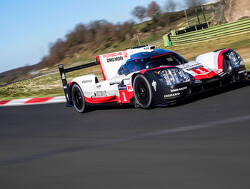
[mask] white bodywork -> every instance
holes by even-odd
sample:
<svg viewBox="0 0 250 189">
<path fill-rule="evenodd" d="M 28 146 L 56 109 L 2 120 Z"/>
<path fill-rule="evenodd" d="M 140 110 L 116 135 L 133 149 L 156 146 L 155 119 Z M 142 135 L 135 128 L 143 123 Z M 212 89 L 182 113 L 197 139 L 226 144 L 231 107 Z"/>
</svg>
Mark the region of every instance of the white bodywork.
<svg viewBox="0 0 250 189">
<path fill-rule="evenodd" d="M 123 80 L 124 84 L 131 84 L 131 78 L 132 74 L 128 74 L 127 76 L 121 75 L 118 76 L 112 79 L 103 81 L 101 82 L 96 82 L 96 76 L 93 74 L 88 74 L 90 75 L 86 75 L 75 78 L 70 82 L 75 83 L 76 83 L 80 86 L 83 91 L 85 97 L 90 98 L 96 98 L 112 96 L 119 96 L 118 86 Z"/>
<path fill-rule="evenodd" d="M 176 67 L 178 67 L 182 69 L 186 72 L 192 75 L 196 80 L 213 77 L 213 76 L 221 73 L 223 75 L 222 61 L 221 64 L 218 63 L 224 59 L 220 59 L 222 52 L 221 50 L 218 51 L 205 53 L 198 56 L 195 60 L 196 61 L 191 61 L 182 65 Z"/>
<path fill-rule="evenodd" d="M 223 72 L 221 71 L 223 70 L 218 67 L 218 59 L 219 55 L 221 52 L 222 51 L 218 51 L 214 52 L 210 52 L 203 54 L 199 55 L 196 59 L 195 61 L 198 63 L 200 63 L 205 66 L 209 68 L 217 73 Z"/>
<path fill-rule="evenodd" d="M 123 51 L 107 54 L 97 56 L 97 60 L 100 61 L 101 66 L 104 78 L 104 81 L 98 82 L 94 74 L 90 74 L 82 76 L 75 78 L 70 82 L 77 83 L 81 88 L 84 94 L 84 96 L 90 99 L 102 97 L 119 96 L 119 91 L 118 86 L 122 81 L 125 85 L 129 84 L 132 86 L 131 76 L 135 73 L 133 73 L 126 75 L 118 75 L 117 73 L 119 68 L 129 59 L 131 55 L 141 52 L 150 52 L 154 50 L 149 46 L 135 49 L 130 49 Z M 223 71 L 218 69 L 218 57 L 221 51 L 216 52 L 211 52 L 203 54 L 197 57 L 195 61 L 191 61 L 182 65 L 177 66 L 193 76 L 198 80 L 201 78 L 207 78 L 211 77 L 216 73 Z"/>
<path fill-rule="evenodd" d="M 117 88 L 118 84 L 110 85 L 109 81 L 96 82 L 96 76 L 93 74 L 88 74 L 90 75 L 86 75 L 75 78 L 71 81 L 74 83 L 77 83 L 81 88 L 82 89 L 85 96 L 86 97 L 90 98 L 97 97 L 113 96 L 116 95 L 117 91 Z"/>
</svg>

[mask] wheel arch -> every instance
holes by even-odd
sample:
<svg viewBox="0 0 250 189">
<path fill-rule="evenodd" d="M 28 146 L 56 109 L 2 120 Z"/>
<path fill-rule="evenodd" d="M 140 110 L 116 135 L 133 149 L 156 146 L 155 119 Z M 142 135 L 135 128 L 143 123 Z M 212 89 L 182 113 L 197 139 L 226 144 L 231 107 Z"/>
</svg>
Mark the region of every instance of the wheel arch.
<svg viewBox="0 0 250 189">
<path fill-rule="evenodd" d="M 73 103 L 72 96 L 72 90 L 73 86 L 77 84 L 78 86 L 79 84 L 77 82 L 73 81 L 71 83 L 70 81 L 68 85 L 69 85 L 68 91 L 69 90 L 68 92 L 69 96 L 69 101 L 70 99 L 71 103 Z"/>
<path fill-rule="evenodd" d="M 131 78 L 131 83 L 133 87 L 133 83 L 136 76 L 142 74 L 140 73 L 137 73 L 133 74 Z"/>
<path fill-rule="evenodd" d="M 78 112 L 82 113 L 86 111 L 86 103 L 85 98 L 81 85 L 80 85 L 76 82 L 72 82 L 69 88 L 70 90 L 70 97 L 71 101 L 75 108 Z M 75 92 L 78 93 L 78 95 L 75 95 Z M 80 98 L 80 102 L 79 100 Z M 76 92 L 77 91 L 79 92 Z M 79 94 L 80 93 L 80 96 Z"/>
<path fill-rule="evenodd" d="M 133 86 L 133 84 L 134 80 L 137 75 L 141 75 L 145 76 L 148 80 L 148 70 L 144 70 L 133 74 L 131 78 L 131 82 Z"/>
</svg>

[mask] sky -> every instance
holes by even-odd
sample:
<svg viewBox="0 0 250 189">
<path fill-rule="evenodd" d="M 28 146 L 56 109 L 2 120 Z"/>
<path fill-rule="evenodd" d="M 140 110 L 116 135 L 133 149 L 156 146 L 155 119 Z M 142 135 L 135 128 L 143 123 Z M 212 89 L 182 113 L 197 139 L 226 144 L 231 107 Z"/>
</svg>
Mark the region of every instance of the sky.
<svg viewBox="0 0 250 189">
<path fill-rule="evenodd" d="M 151 0 L 128 0 L 124 1 L 110 0 L 0 0 L 0 73 L 8 70 L 27 65 L 30 65 L 38 63 L 42 57 L 48 54 L 49 44 L 54 42 L 59 38 L 63 39 L 67 33 L 74 29 L 75 25 L 82 23 L 87 24 L 92 21 L 104 19 L 113 23 L 122 22 L 132 19 L 134 19 L 131 14 L 132 9 L 139 5 L 146 7 L 153 1 Z M 161 7 L 165 5 L 166 0 L 155 0 Z M 174 2 L 179 3 L 181 9 L 184 6 L 183 0 L 177 0 Z"/>
</svg>

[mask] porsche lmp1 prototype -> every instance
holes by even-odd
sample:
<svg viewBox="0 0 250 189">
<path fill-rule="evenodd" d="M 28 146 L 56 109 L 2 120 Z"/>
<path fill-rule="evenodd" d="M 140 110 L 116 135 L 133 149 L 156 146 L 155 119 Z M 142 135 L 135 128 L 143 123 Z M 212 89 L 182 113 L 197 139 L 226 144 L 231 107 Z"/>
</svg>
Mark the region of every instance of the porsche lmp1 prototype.
<svg viewBox="0 0 250 189">
<path fill-rule="evenodd" d="M 80 66 L 65 69 L 61 63 L 59 69 L 67 102 L 67 106 L 74 106 L 78 112 L 84 112 L 87 106 L 102 104 L 108 104 L 112 103 L 119 104 L 134 104 L 135 107 L 148 108 L 152 106 L 167 105 L 181 100 L 193 93 L 199 91 L 203 91 L 209 88 L 218 87 L 224 84 L 247 79 L 247 74 L 243 60 L 236 52 L 230 49 L 224 49 L 206 53 L 198 56 L 195 61 L 188 61 L 176 53 L 168 50 L 157 49 L 153 46 L 145 46 L 135 47 L 126 49 L 128 50 L 96 56 L 96 62 L 91 63 Z M 95 65 L 100 64 L 102 70 L 104 81 L 100 82 L 94 74 L 90 74 L 74 78 L 71 82 L 67 83 L 66 77 L 65 73 Z"/>
</svg>

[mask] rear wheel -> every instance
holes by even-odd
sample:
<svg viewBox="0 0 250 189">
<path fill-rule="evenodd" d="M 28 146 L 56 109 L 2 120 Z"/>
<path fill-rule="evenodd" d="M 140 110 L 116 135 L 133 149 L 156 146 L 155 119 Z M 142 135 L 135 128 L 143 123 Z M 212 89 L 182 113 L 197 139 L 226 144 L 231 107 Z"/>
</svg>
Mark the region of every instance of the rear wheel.
<svg viewBox="0 0 250 189">
<path fill-rule="evenodd" d="M 234 71 L 229 60 L 227 60 L 224 65 L 223 70 L 223 72 L 227 73 L 231 75 L 231 83 L 235 83 L 235 82 L 239 81 L 240 78 L 239 77 L 238 73 Z"/>
<path fill-rule="evenodd" d="M 153 95 L 151 87 L 149 82 L 146 78 L 145 76 L 141 75 L 137 75 L 134 80 L 133 82 L 134 94 L 136 102 L 141 108 L 145 108 L 146 109 L 151 107 L 152 103 L 152 97 Z"/>
<path fill-rule="evenodd" d="M 72 100 L 75 108 L 78 112 L 83 113 L 85 111 L 86 107 L 86 105 L 84 95 L 80 87 L 78 86 L 80 85 L 74 84 L 72 88 L 72 93 L 71 91 L 72 96 Z"/>
<path fill-rule="evenodd" d="M 225 61 L 223 69 L 223 72 L 230 74 L 231 74 L 233 69 L 232 68 L 231 64 L 229 60 Z"/>
<path fill-rule="evenodd" d="M 223 72 L 228 74 L 231 75 L 231 81 L 229 82 L 234 83 L 238 80 L 238 75 L 235 73 L 234 73 L 233 69 L 229 60 L 227 60 L 224 62 L 223 71 Z"/>
</svg>

